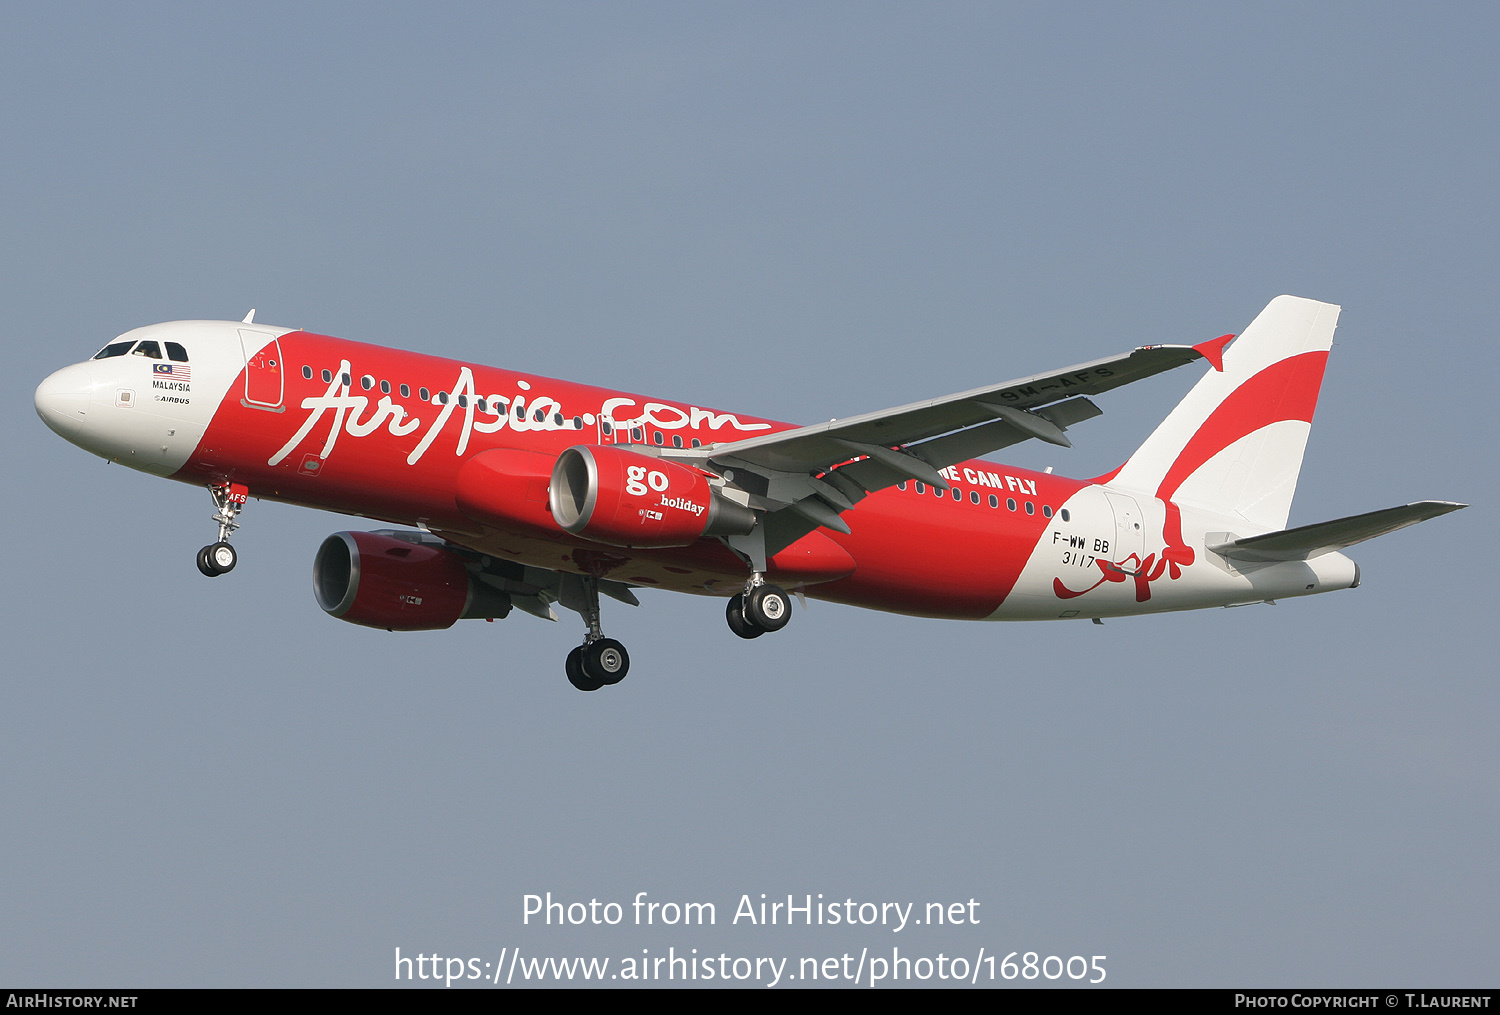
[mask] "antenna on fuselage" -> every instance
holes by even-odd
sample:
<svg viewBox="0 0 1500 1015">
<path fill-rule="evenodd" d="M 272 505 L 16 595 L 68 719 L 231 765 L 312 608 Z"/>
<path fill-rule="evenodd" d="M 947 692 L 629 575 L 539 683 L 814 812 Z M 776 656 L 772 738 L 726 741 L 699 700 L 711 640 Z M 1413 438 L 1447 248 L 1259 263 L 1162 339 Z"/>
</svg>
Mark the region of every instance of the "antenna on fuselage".
<svg viewBox="0 0 1500 1015">
<path fill-rule="evenodd" d="M 253 323 L 253 321 L 256 311 L 253 307 L 243 319 L 242 323 Z"/>
</svg>

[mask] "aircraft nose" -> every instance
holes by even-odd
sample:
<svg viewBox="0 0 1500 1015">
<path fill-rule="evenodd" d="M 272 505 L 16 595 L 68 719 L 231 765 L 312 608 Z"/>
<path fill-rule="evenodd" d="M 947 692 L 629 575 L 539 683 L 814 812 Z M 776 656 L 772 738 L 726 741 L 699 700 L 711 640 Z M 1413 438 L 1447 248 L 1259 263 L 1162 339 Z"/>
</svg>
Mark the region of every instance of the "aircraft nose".
<svg viewBox="0 0 1500 1015">
<path fill-rule="evenodd" d="M 94 381 L 87 367 L 77 363 L 57 371 L 46 378 L 35 391 L 34 404 L 38 415 L 48 427 L 66 439 L 75 440 L 82 434 L 87 423 Z"/>
</svg>

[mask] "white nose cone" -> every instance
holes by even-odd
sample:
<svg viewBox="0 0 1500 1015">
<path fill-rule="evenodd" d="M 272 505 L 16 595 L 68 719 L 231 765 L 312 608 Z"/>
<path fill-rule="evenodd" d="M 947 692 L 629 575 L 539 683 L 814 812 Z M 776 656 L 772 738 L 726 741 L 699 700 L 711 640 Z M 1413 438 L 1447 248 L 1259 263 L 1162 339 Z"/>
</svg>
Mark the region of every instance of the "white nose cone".
<svg viewBox="0 0 1500 1015">
<path fill-rule="evenodd" d="M 34 404 L 38 415 L 49 428 L 71 442 L 78 443 L 86 434 L 94 384 L 94 380 L 86 365 L 76 364 L 57 371 L 45 379 L 37 388 L 34 397 Z"/>
</svg>

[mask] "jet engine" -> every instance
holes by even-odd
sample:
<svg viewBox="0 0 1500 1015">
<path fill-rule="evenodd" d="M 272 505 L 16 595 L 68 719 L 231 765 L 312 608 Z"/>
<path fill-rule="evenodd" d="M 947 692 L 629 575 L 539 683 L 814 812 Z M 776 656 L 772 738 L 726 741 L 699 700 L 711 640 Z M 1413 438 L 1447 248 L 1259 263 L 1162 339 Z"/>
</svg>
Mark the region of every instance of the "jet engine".
<svg viewBox="0 0 1500 1015">
<path fill-rule="evenodd" d="M 411 542 L 371 532 L 339 532 L 327 537 L 320 547 L 314 561 L 314 593 L 320 607 L 330 615 L 352 623 L 395 631 L 447 629 L 458 619 L 503 618 L 512 610 L 509 596 L 472 576 L 461 557 L 442 547 Z"/>
<path fill-rule="evenodd" d="M 566 531 L 607 544 L 636 548 L 686 546 L 705 536 L 743 534 L 752 531 L 758 518 L 750 508 L 726 498 L 700 470 L 611 445 L 578 445 L 561 453 L 552 471 L 548 500 L 553 519 Z"/>
</svg>

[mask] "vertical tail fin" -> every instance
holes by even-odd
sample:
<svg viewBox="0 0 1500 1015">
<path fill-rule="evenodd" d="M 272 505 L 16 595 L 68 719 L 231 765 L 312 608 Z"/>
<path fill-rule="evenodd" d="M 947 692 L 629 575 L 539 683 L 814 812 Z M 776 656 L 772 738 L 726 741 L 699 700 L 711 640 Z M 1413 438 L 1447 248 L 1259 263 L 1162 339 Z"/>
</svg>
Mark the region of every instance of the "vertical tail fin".
<svg viewBox="0 0 1500 1015">
<path fill-rule="evenodd" d="M 1285 527 L 1340 307 L 1291 296 L 1278 296 L 1222 353 L 1222 365 L 1203 378 L 1108 482 L 1169 501 L 1189 502 L 1241 517 L 1266 531 Z"/>
</svg>

